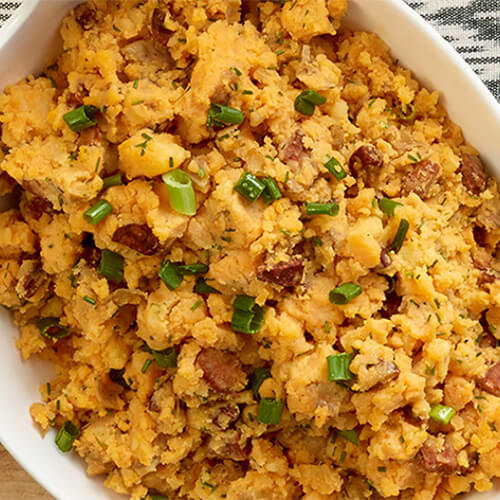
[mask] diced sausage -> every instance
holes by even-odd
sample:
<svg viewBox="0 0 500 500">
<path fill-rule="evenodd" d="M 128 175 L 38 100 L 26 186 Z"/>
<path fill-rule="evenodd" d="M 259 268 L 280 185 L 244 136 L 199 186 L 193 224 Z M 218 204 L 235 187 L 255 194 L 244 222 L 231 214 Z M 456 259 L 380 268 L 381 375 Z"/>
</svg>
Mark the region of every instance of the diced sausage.
<svg viewBox="0 0 500 500">
<path fill-rule="evenodd" d="M 400 371 L 396 364 L 392 362 L 388 361 L 380 360 L 377 364 L 367 367 L 367 374 L 366 378 L 371 381 L 363 386 L 365 390 L 369 390 L 387 383 L 399 377 Z"/>
<path fill-rule="evenodd" d="M 351 173 L 354 177 L 358 177 L 364 173 L 369 174 L 378 174 L 379 169 L 383 164 L 383 156 L 376 147 L 371 144 L 366 144 L 361 146 L 352 153 L 349 162 L 349 166 Z"/>
<path fill-rule="evenodd" d="M 484 167 L 479 157 L 468 153 L 462 153 L 462 165 L 460 169 L 462 176 L 462 183 L 469 193 L 477 196 L 487 188 L 487 175 L 484 169 Z"/>
<path fill-rule="evenodd" d="M 34 302 L 41 300 L 45 296 L 48 289 L 49 277 L 42 268 L 42 262 L 38 259 L 25 259 L 22 263 L 17 273 L 18 281 L 16 288 L 16 292 L 20 298 Z"/>
<path fill-rule="evenodd" d="M 398 295 L 395 291 L 386 294 L 386 296 L 383 307 L 381 311 L 382 317 L 386 319 L 390 319 L 393 315 L 398 313 L 399 307 L 402 301 L 402 297 Z"/>
<path fill-rule="evenodd" d="M 209 452 L 209 458 L 229 459 L 237 461 L 243 461 L 248 459 L 247 441 L 241 439 L 241 432 L 237 430 L 229 430 L 224 432 L 215 434 L 209 438 L 207 445 Z"/>
<path fill-rule="evenodd" d="M 477 385 L 482 389 L 500 398 L 500 363 L 497 363 L 488 369 L 484 377 L 477 381 Z"/>
<path fill-rule="evenodd" d="M 306 150 L 303 144 L 302 138 L 306 135 L 301 129 L 297 129 L 293 136 L 286 142 L 279 155 L 280 159 L 285 163 L 292 161 L 301 164 L 303 159 L 306 154 Z"/>
<path fill-rule="evenodd" d="M 89 3 L 83 3 L 79 5 L 74 9 L 74 16 L 76 21 L 80 26 L 84 30 L 89 30 L 94 26 L 95 22 L 96 11 L 90 8 Z"/>
<path fill-rule="evenodd" d="M 294 258 L 287 262 L 281 262 L 270 267 L 264 265 L 257 267 L 257 275 L 258 279 L 280 285 L 286 287 L 290 287 L 298 285 L 302 279 L 304 267 L 303 259 Z"/>
<path fill-rule="evenodd" d="M 24 206 L 24 213 L 27 217 L 35 220 L 39 220 L 44 213 L 52 214 L 53 210 L 52 204 L 47 200 L 39 196 L 28 197 Z"/>
<path fill-rule="evenodd" d="M 414 164 L 410 171 L 406 173 L 402 180 L 402 191 L 405 196 L 412 192 L 413 192 L 423 199 L 427 198 L 431 188 L 439 175 L 440 169 L 439 165 L 429 160 L 423 160 L 415 164 Z"/>
<path fill-rule="evenodd" d="M 246 381 L 246 375 L 243 371 L 239 360 L 236 355 L 213 348 L 202 349 L 197 358 L 197 363 L 203 371 L 205 380 L 218 392 L 230 392 L 240 390 L 244 388 Z"/>
<path fill-rule="evenodd" d="M 157 238 L 146 224 L 128 224 L 117 229 L 112 236 L 113 241 L 133 249 L 142 254 L 147 255 L 153 255 L 156 251 L 159 245 L 159 242 Z"/>
<path fill-rule="evenodd" d="M 432 445 L 426 442 L 421 448 L 419 453 L 421 462 L 424 469 L 428 472 L 434 473 L 435 472 L 445 475 L 451 475 L 457 468 L 458 464 L 456 454 L 452 446 L 446 441 L 441 451 L 437 449 Z"/>
<path fill-rule="evenodd" d="M 482 247 L 486 247 L 487 246 L 486 241 L 487 236 L 487 232 L 485 228 L 481 226 L 480 226 L 475 225 L 473 229 L 473 236 L 475 241 L 478 245 Z"/>
<path fill-rule="evenodd" d="M 225 406 L 213 408 L 216 412 L 213 418 L 213 423 L 219 428 L 224 430 L 228 428 L 239 418 L 240 414 L 240 408 L 236 405 L 232 405 L 228 406 Z"/>
<path fill-rule="evenodd" d="M 163 46 L 166 47 L 172 35 L 172 32 L 165 28 L 164 23 L 166 15 L 165 12 L 158 8 L 155 8 L 153 12 L 151 24 L 152 34 L 154 39 Z"/>
</svg>

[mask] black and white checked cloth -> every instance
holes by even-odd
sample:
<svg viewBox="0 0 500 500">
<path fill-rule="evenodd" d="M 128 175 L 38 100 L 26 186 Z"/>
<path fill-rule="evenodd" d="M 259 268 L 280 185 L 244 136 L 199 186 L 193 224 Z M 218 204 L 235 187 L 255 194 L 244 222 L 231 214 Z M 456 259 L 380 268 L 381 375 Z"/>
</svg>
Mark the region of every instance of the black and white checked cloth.
<svg viewBox="0 0 500 500">
<path fill-rule="evenodd" d="M 500 100 L 500 0 L 404 0 L 434 26 L 448 42 L 452 44 L 455 48 L 477 73 L 497 99 Z M 22 1 L 0 2 L 0 28 Z"/>
</svg>

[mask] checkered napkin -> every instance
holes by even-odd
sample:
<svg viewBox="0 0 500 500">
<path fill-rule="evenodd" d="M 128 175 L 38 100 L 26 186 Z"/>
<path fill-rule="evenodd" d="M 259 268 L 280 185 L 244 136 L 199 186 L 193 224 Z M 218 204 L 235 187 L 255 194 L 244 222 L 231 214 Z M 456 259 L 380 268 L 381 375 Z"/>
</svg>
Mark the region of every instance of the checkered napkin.
<svg viewBox="0 0 500 500">
<path fill-rule="evenodd" d="M 455 48 L 472 67 L 495 96 L 500 101 L 500 0 L 404 0 L 434 26 L 448 42 L 452 44 Z M 0 28 L 22 1 L 0 2 Z"/>
</svg>

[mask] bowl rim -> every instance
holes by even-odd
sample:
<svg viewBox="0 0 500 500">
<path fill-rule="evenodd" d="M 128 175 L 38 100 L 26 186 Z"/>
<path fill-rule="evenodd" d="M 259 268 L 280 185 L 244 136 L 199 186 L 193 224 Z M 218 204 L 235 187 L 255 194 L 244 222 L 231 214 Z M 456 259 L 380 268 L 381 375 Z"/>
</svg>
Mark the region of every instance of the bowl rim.
<svg viewBox="0 0 500 500">
<path fill-rule="evenodd" d="M 426 38 L 438 51 L 447 55 L 452 65 L 461 73 L 473 92 L 488 106 L 493 109 L 493 113 L 497 116 L 500 131 L 500 105 L 478 76 L 466 62 L 438 32 L 414 10 L 402 0 L 368 0 L 372 3 L 380 2 L 387 4 L 390 8 L 400 12 L 405 19 L 417 28 L 422 37 Z M 17 451 L 15 434 L 0 426 L 0 442 L 26 472 L 56 498 L 60 500 L 71 498 L 68 494 L 72 486 L 52 482 L 48 476 L 44 475 L 43 471 L 36 467 L 36 460 L 26 460 L 26 452 Z M 59 2 L 63 0 L 31 0 L 27 2 L 23 2 L 3 26 L 0 32 L 0 51 L 2 51 L 38 7 L 42 7 L 45 2 Z M 349 4 L 360 2 L 367 0 L 350 0 Z M 78 463 L 81 473 L 85 474 L 84 468 Z M 109 490 L 109 498 L 114 497 L 113 491 Z M 383 34 L 373 31 L 383 39 Z M 48 435 L 53 436 L 55 432 L 51 430 Z M 420 77 L 417 72 L 416 76 L 420 82 Z"/>
</svg>

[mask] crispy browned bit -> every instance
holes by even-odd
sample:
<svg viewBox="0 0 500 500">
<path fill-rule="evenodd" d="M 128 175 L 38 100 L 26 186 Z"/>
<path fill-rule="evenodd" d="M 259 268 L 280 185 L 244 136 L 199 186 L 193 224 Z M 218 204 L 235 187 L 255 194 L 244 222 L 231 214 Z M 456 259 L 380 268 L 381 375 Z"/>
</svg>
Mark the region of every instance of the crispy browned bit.
<svg viewBox="0 0 500 500">
<path fill-rule="evenodd" d="M 47 200 L 39 196 L 30 196 L 26 198 L 26 201 L 23 207 L 23 216 L 29 218 L 36 220 L 40 219 L 44 213 L 50 214 L 53 213 L 53 208 L 51 203 Z"/>
<path fill-rule="evenodd" d="M 428 196 L 431 188 L 439 176 L 440 170 L 440 165 L 429 160 L 423 160 L 409 167 L 410 169 L 405 175 L 402 180 L 402 189 L 403 195 L 407 196 L 409 193 L 413 192 L 418 195 L 421 199 L 426 199 Z"/>
<path fill-rule="evenodd" d="M 368 374 L 366 378 L 370 379 L 369 384 L 364 386 L 364 390 L 370 390 L 374 388 L 388 383 L 389 382 L 399 377 L 400 371 L 396 364 L 392 362 L 388 361 L 381 360 L 376 364 L 368 367 L 367 370 Z"/>
<path fill-rule="evenodd" d="M 215 408 L 216 412 L 215 416 L 213 418 L 213 423 L 219 428 L 224 430 L 228 428 L 239 418 L 240 414 L 240 408 L 236 405 L 229 405 Z"/>
<path fill-rule="evenodd" d="M 402 297 L 398 295 L 395 291 L 393 291 L 386 294 L 386 298 L 381 312 L 382 317 L 386 319 L 391 319 L 392 315 L 397 314 L 400 305 L 402 301 Z"/>
<path fill-rule="evenodd" d="M 101 255 L 101 250 L 96 247 L 94 241 L 93 237 L 91 233 L 86 233 L 81 243 L 83 248 L 81 258 L 85 260 L 89 266 L 93 267 L 97 267 L 100 261 Z"/>
<path fill-rule="evenodd" d="M 305 137 L 305 133 L 301 130 L 297 129 L 290 139 L 287 141 L 279 153 L 279 158 L 285 163 L 291 162 L 295 162 L 301 164 L 307 152 L 306 148 L 304 147 L 302 139 Z"/>
<path fill-rule="evenodd" d="M 272 266 L 262 265 L 257 268 L 257 278 L 263 281 L 267 281 L 273 283 L 286 287 L 296 286 L 301 282 L 304 268 L 303 259 L 297 258 L 292 258 L 290 261 L 278 263 Z"/>
<path fill-rule="evenodd" d="M 345 198 L 355 198 L 358 196 L 359 192 L 359 186 L 356 184 L 355 184 L 346 189 L 346 190 L 344 194 Z"/>
<path fill-rule="evenodd" d="M 50 282 L 49 276 L 44 272 L 40 259 L 25 259 L 22 263 L 17 273 L 18 282 L 16 286 L 16 292 L 20 298 L 33 302 L 37 302 L 43 298 L 48 290 L 48 286 Z"/>
<path fill-rule="evenodd" d="M 241 435 L 241 431 L 237 430 L 226 430 L 228 431 L 218 433 L 210 437 L 207 444 L 208 449 L 208 453 L 211 458 L 218 457 L 216 458 L 227 459 L 238 461 L 242 461 L 248 459 L 249 454 L 247 448 L 247 439 L 242 440 Z"/>
<path fill-rule="evenodd" d="M 98 127 L 94 126 L 95 127 L 90 127 L 81 131 L 77 140 L 77 144 L 80 146 L 90 146 L 98 144 L 102 138 L 102 135 Z"/>
<path fill-rule="evenodd" d="M 482 247 L 486 247 L 487 245 L 486 240 L 487 236 L 487 232 L 485 228 L 483 226 L 479 226 L 475 225 L 473 229 L 473 236 L 475 241 L 478 245 Z"/>
<path fill-rule="evenodd" d="M 487 188 L 487 179 L 488 178 L 483 165 L 479 157 L 468 153 L 462 153 L 462 165 L 460 169 L 462 177 L 462 183 L 469 193 L 477 196 Z"/>
<path fill-rule="evenodd" d="M 488 369 L 484 377 L 478 380 L 477 381 L 477 385 L 482 389 L 500 398 L 500 363 L 497 363 Z"/>
<path fill-rule="evenodd" d="M 456 454 L 452 446 L 446 441 L 445 442 L 442 450 L 438 450 L 434 445 L 429 442 L 424 443 L 419 453 L 420 461 L 424 469 L 428 472 L 436 472 L 445 475 L 451 475 L 457 468 L 458 464 Z"/>
<path fill-rule="evenodd" d="M 117 229 L 112 236 L 113 241 L 128 247 L 144 255 L 153 255 L 156 251 L 159 245 L 159 242 L 157 238 L 146 224 L 128 224 Z"/>
<path fill-rule="evenodd" d="M 76 21 L 80 26 L 84 30 L 88 30 L 92 28 L 95 24 L 96 20 L 96 11 L 90 8 L 89 3 L 83 3 L 74 8 L 74 16 Z"/>
<path fill-rule="evenodd" d="M 422 422 L 423 422 L 422 419 L 414 414 L 411 405 L 407 405 L 402 408 L 402 415 L 405 421 L 410 424 L 417 427 L 421 426 Z"/>
<path fill-rule="evenodd" d="M 349 160 L 349 166 L 351 173 L 355 178 L 364 174 L 370 176 L 374 174 L 378 174 L 379 169 L 383 166 L 383 156 L 376 147 L 371 144 L 365 144 L 356 149 L 352 154 Z"/>
<path fill-rule="evenodd" d="M 209 384 L 217 391 L 222 392 L 230 392 L 240 390 L 245 387 L 246 379 L 246 375 L 243 371 L 239 360 L 235 354 L 223 351 L 213 348 L 202 349 L 197 358 L 197 363 L 204 373 L 204 377 Z"/>
<path fill-rule="evenodd" d="M 164 24 L 166 13 L 159 8 L 155 8 L 153 12 L 151 24 L 152 34 L 154 39 L 163 46 L 166 47 L 172 35 L 172 32 L 165 28 Z"/>
<path fill-rule="evenodd" d="M 491 284 L 495 282 L 497 278 L 494 274 L 493 274 L 489 272 L 485 271 L 480 274 L 480 275 L 478 279 L 478 286 L 483 287 L 488 284 Z"/>
</svg>

